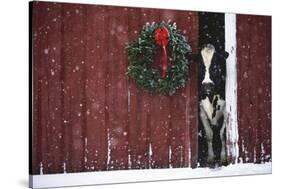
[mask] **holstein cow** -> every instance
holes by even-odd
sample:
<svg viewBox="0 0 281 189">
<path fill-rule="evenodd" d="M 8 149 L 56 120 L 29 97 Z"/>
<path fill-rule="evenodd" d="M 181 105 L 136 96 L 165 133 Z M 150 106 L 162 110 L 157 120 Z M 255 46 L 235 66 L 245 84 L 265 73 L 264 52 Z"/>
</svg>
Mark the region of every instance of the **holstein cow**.
<svg viewBox="0 0 281 189">
<path fill-rule="evenodd" d="M 224 118 L 225 118 L 225 89 L 226 67 L 226 58 L 230 55 L 226 52 L 220 53 L 216 52 L 215 47 L 210 44 L 205 44 L 201 50 L 199 56 L 197 56 L 199 65 L 199 87 L 200 113 L 199 111 L 201 121 L 205 132 L 208 151 L 207 160 L 207 164 L 211 167 L 215 165 L 214 157 L 215 158 L 214 148 L 213 142 L 214 136 L 219 136 L 221 144 L 221 148 L 219 160 L 219 164 L 226 164 L 226 147 L 225 130 L 226 126 Z"/>
</svg>

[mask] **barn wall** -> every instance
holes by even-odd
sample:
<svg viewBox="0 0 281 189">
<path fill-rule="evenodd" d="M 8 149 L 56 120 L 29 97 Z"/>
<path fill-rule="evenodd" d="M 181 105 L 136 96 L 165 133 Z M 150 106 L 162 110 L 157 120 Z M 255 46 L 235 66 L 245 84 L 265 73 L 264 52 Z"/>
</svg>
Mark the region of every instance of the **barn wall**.
<svg viewBox="0 0 281 189">
<path fill-rule="evenodd" d="M 239 147 L 239 160 L 245 162 L 262 162 L 271 160 L 271 17 L 265 16 L 237 15 L 237 88 L 238 110 Z"/>
<path fill-rule="evenodd" d="M 175 21 L 182 32 L 188 38 L 192 48 L 196 52 L 198 41 L 198 18 L 196 12 L 129 8 L 88 5 L 34 2 L 32 14 L 32 31 L 33 99 L 32 146 L 32 174 L 45 174 L 69 172 L 94 171 L 125 169 L 179 167 L 197 167 L 197 93 L 197 70 L 196 65 L 191 66 L 190 71 L 191 77 L 186 87 L 171 97 L 148 93 L 137 88 L 134 82 L 128 79 L 126 75 L 128 62 L 125 48 L 128 42 L 136 38 L 143 26 L 147 22 L 167 20 Z"/>
</svg>

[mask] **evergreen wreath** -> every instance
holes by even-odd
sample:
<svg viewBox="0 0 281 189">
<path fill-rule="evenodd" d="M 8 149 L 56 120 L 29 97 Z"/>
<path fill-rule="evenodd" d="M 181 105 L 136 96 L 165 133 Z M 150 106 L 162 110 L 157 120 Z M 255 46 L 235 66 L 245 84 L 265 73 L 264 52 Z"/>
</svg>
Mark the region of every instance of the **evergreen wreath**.
<svg viewBox="0 0 281 189">
<path fill-rule="evenodd" d="M 188 76 L 189 63 L 186 57 L 187 53 L 191 53 L 191 48 L 184 36 L 180 34 L 180 30 L 177 30 L 176 23 L 170 24 L 164 21 L 158 24 L 156 23 L 148 23 L 144 26 L 142 31 L 137 39 L 129 44 L 127 48 L 128 52 L 128 60 L 129 62 L 127 75 L 135 80 L 136 84 L 147 91 L 156 92 L 166 95 L 173 95 L 176 91 L 178 89 L 185 86 Z M 161 76 L 158 69 L 152 68 L 156 51 L 158 47 L 162 47 L 162 71 Z M 168 57 L 171 63 L 167 64 L 167 55 L 166 48 L 172 57 Z"/>
</svg>

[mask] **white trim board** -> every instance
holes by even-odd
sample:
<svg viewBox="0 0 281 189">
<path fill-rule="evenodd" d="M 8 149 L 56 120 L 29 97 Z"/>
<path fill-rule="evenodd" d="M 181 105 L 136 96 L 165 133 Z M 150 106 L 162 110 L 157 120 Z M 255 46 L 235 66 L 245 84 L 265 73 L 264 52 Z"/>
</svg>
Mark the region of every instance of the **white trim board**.
<svg viewBox="0 0 281 189">
<path fill-rule="evenodd" d="M 225 119 L 227 124 L 226 127 L 227 149 L 228 156 L 232 157 L 233 163 L 237 163 L 238 158 L 239 154 L 238 141 L 238 136 L 237 113 L 237 71 L 236 62 L 237 64 L 236 57 L 236 14 L 226 13 L 225 16 L 225 50 L 230 54 L 226 61 L 226 88 L 225 86 L 226 92 L 226 114 Z"/>
<path fill-rule="evenodd" d="M 176 180 L 183 179 L 200 178 L 204 177 L 207 178 L 214 177 L 235 176 L 242 175 L 265 174 L 271 174 L 272 170 L 272 163 L 258 164 L 248 164 L 232 164 L 226 167 L 220 167 L 215 169 L 205 168 L 198 168 L 194 169 L 190 168 L 157 169 L 130 170 L 112 171 L 95 172 L 75 173 L 60 174 L 38 175 L 30 175 L 30 183 L 32 188 L 62 187 L 63 186 L 73 186 L 105 184 L 122 183 L 136 182 L 153 181 Z"/>
</svg>

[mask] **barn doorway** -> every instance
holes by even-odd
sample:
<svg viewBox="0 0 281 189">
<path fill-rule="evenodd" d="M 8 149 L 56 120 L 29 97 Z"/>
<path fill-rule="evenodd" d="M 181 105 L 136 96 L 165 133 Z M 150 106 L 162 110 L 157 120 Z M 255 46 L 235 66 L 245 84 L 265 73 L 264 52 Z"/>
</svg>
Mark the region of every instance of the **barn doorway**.
<svg viewBox="0 0 281 189">
<path fill-rule="evenodd" d="M 214 45 L 215 48 L 217 52 L 221 52 L 225 50 L 225 14 L 221 13 L 214 13 L 200 12 L 199 15 L 199 47 L 201 47 L 205 44 L 211 43 L 210 44 Z M 198 114 L 198 118 L 199 122 L 198 129 L 198 166 L 201 167 L 205 167 L 207 166 L 207 162 L 206 160 L 208 148 L 207 149 L 206 136 L 203 127 L 202 123 L 199 117 L 199 112 Z M 213 146 L 215 157 L 215 161 L 219 161 L 220 158 L 221 144 L 219 133 L 220 132 L 215 132 L 213 133 L 218 133 L 218 135 L 214 135 L 213 140 Z M 223 118 L 220 121 L 220 125 L 222 124 Z M 200 92 L 199 90 L 198 93 Z"/>
</svg>

